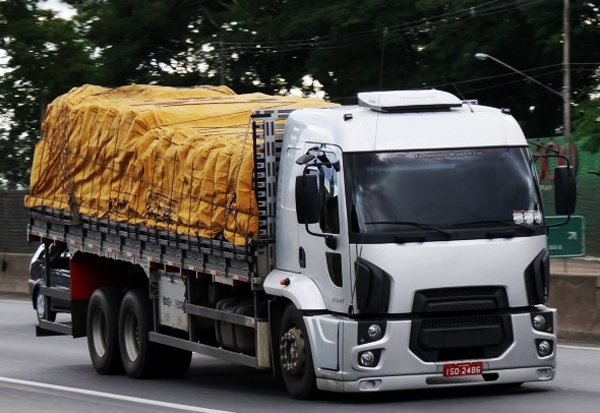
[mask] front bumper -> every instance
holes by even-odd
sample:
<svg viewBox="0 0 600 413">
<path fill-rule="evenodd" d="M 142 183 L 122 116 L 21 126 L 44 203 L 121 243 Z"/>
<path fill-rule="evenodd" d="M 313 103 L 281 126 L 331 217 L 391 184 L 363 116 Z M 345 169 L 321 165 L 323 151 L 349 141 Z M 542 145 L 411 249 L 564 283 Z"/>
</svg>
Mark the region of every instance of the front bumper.
<svg viewBox="0 0 600 413">
<path fill-rule="evenodd" d="M 395 390 L 509 383 L 552 380 L 555 375 L 557 334 L 537 331 L 533 328 L 531 312 L 520 312 L 510 315 L 512 328 L 512 342 L 502 354 L 495 358 L 483 359 L 479 358 L 432 362 L 424 361 L 410 350 L 411 320 L 386 320 L 385 334 L 378 341 L 358 345 L 358 322 L 347 317 L 332 315 L 306 316 L 305 320 L 310 340 L 318 387 L 323 390 L 341 392 L 386 391 Z M 453 378 L 443 377 L 442 373 L 444 364 L 458 361 L 479 361 L 483 363 L 483 374 Z M 373 367 L 362 367 L 358 362 L 360 353 L 368 350 L 377 350 L 380 355 L 377 365 Z M 551 342 L 553 351 L 543 358 L 537 354 L 536 340 L 546 340 Z M 555 313 L 554 309 L 538 306 L 535 310 Z M 554 313 L 552 330 L 556 333 L 556 317 Z"/>
<path fill-rule="evenodd" d="M 535 381 L 546 381 L 554 379 L 555 369 L 551 366 L 541 367 L 518 368 L 503 370 L 486 370 L 484 375 L 472 376 L 467 376 L 459 378 L 447 378 L 439 374 L 404 375 L 380 377 L 367 377 L 352 381 L 343 381 L 321 378 L 317 378 L 317 387 L 321 390 L 333 392 L 372 392 L 415 389 L 465 386 L 474 385 L 485 385 L 530 382 Z M 486 381 L 486 377 L 497 377 L 495 379 Z"/>
</svg>

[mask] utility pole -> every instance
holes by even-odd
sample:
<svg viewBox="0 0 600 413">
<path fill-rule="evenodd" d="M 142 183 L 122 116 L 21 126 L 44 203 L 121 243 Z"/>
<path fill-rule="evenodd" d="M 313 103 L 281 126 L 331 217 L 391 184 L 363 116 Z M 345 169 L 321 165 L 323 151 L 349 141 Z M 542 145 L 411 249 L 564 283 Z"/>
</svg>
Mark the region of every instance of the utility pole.
<svg viewBox="0 0 600 413">
<path fill-rule="evenodd" d="M 566 144 L 570 141 L 571 127 L 571 106 L 570 102 L 571 98 L 570 65 L 570 9 L 569 0 L 564 0 L 563 23 L 563 102 L 563 135 Z"/>
</svg>

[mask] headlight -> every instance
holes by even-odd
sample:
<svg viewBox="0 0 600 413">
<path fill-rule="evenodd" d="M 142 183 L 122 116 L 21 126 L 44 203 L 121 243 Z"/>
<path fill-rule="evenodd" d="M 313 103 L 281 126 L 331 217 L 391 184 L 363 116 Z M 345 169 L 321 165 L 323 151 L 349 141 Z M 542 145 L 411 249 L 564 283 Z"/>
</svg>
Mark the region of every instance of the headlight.
<svg viewBox="0 0 600 413">
<path fill-rule="evenodd" d="M 540 312 L 538 313 L 531 313 L 531 320 L 533 328 L 537 331 L 544 332 L 553 333 L 553 312 Z"/>
<path fill-rule="evenodd" d="M 358 321 L 358 331 L 357 344 L 363 344 L 373 342 L 381 339 L 384 335 L 386 326 L 385 322 L 380 322 Z"/>
<path fill-rule="evenodd" d="M 546 321 L 544 316 L 540 314 L 536 315 L 535 315 L 533 319 L 533 326 L 536 330 L 541 331 L 545 328 L 546 324 Z"/>
<path fill-rule="evenodd" d="M 373 324 L 368 327 L 367 332 L 368 337 L 373 340 L 377 340 L 381 335 L 382 331 L 381 327 L 377 324 Z"/>
</svg>

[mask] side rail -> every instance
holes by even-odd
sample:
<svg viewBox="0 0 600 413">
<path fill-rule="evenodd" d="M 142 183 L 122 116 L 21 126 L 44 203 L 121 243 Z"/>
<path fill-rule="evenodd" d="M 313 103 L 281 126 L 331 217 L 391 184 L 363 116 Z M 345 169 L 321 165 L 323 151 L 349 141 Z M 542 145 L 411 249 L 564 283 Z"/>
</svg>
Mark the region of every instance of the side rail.
<svg viewBox="0 0 600 413">
<path fill-rule="evenodd" d="M 82 216 L 80 225 L 72 225 L 70 219 L 65 213 L 46 209 L 29 211 L 28 241 L 45 240 L 65 242 L 72 253 L 77 251 L 94 253 L 93 254 L 136 264 L 147 270 L 153 264 L 172 266 L 188 270 L 201 272 L 213 275 L 216 281 L 230 284 L 232 280 L 251 283 L 256 274 L 255 244 L 241 248 L 223 240 L 196 238 L 114 222 Z"/>
</svg>

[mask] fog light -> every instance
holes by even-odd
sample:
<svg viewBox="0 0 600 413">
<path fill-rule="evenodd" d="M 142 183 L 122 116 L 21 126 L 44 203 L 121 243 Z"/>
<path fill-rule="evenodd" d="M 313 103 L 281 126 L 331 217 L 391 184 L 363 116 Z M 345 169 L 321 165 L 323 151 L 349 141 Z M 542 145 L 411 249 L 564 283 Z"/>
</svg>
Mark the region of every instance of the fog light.
<svg viewBox="0 0 600 413">
<path fill-rule="evenodd" d="M 377 324 L 373 324 L 369 326 L 367 330 L 367 334 L 371 340 L 375 340 L 379 338 L 381 335 L 382 331 L 381 327 Z"/>
<path fill-rule="evenodd" d="M 533 326 L 536 330 L 541 331 L 545 330 L 546 324 L 546 320 L 544 316 L 540 314 L 537 315 L 533 317 Z"/>
<path fill-rule="evenodd" d="M 359 363 L 361 366 L 368 367 L 373 367 L 376 363 L 376 358 L 375 354 L 371 351 L 365 351 L 359 354 Z"/>
<path fill-rule="evenodd" d="M 381 385 L 381 380 L 364 380 L 366 381 L 361 381 L 359 385 L 359 389 L 362 391 L 376 391 Z"/>
<path fill-rule="evenodd" d="M 551 353 L 552 349 L 552 347 L 549 341 L 545 340 L 541 340 L 537 342 L 537 351 L 539 355 L 539 356 L 543 357 L 547 356 Z"/>
<path fill-rule="evenodd" d="M 537 370 L 538 379 L 541 380 L 551 380 L 553 377 L 553 370 L 549 368 L 542 368 Z"/>
<path fill-rule="evenodd" d="M 360 389 L 363 390 L 371 390 L 375 388 L 375 382 L 371 380 L 367 380 L 360 383 Z"/>
</svg>

